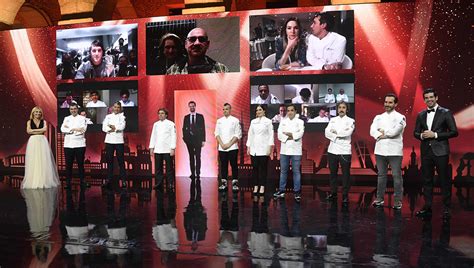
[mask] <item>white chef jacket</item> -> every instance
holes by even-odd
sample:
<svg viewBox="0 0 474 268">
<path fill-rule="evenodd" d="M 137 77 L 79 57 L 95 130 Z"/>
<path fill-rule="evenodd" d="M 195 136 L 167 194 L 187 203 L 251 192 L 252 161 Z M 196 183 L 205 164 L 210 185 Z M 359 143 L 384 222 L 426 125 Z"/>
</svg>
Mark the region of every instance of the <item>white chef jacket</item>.
<svg viewBox="0 0 474 268">
<path fill-rule="evenodd" d="M 324 102 L 327 103 L 335 103 L 335 98 L 334 94 L 330 93 L 332 94 L 326 94 L 325 97 Z"/>
<path fill-rule="evenodd" d="M 271 94 L 269 94 L 269 95 L 266 99 L 262 99 L 259 94 L 256 98 L 255 98 L 253 103 L 251 104 L 280 104 L 280 100 L 275 95 Z"/>
<path fill-rule="evenodd" d="M 154 154 L 167 154 L 176 148 L 176 130 L 175 125 L 171 120 L 166 119 L 162 121 L 160 120 L 154 123 L 150 139 L 149 148 L 152 149 L 154 148 Z"/>
<path fill-rule="evenodd" d="M 253 119 L 251 122 L 248 132 L 248 137 L 247 141 L 246 146 L 250 148 L 250 155 L 255 156 L 265 156 L 269 154 L 270 147 L 274 145 L 274 134 L 272 121 L 263 115 L 262 117 Z"/>
<path fill-rule="evenodd" d="M 122 107 L 134 107 L 135 105 L 133 101 L 131 100 L 127 100 L 129 101 L 125 103 L 123 100 L 118 101 L 120 102 Z"/>
<path fill-rule="evenodd" d="M 70 115 L 70 116 L 65 117 L 61 126 L 61 132 L 65 134 L 64 143 L 64 148 L 77 148 L 86 147 L 85 133 L 81 133 L 76 131 L 71 131 L 71 129 L 78 128 L 82 128 L 87 129 L 86 117 L 79 115 L 74 116 Z"/>
<path fill-rule="evenodd" d="M 308 45 L 306 57 L 308 63 L 320 70 L 322 69 L 323 65 L 327 64 L 338 63 L 342 63 L 345 55 L 346 39 L 345 37 L 337 33 L 333 32 L 329 32 L 324 38 L 320 39 L 312 34 L 308 36 Z"/>
<path fill-rule="evenodd" d="M 126 125 L 126 119 L 123 113 L 117 113 L 119 114 L 111 113 L 106 116 L 102 124 L 102 131 L 106 133 L 107 133 L 105 139 L 105 143 L 112 144 L 123 144 L 124 142 L 123 131 L 125 129 Z M 108 125 L 114 125 L 115 127 L 115 131 L 113 132 L 108 132 L 112 130 L 111 129 Z"/>
<path fill-rule="evenodd" d="M 242 135 L 240 123 L 238 119 L 230 115 L 230 116 L 226 117 L 224 116 L 218 119 L 216 123 L 215 133 L 215 137 L 219 136 L 223 143 L 227 143 L 231 141 L 233 137 L 240 139 Z M 227 152 L 233 150 L 238 150 L 238 144 L 236 141 L 229 149 L 225 150 L 219 145 L 218 151 Z"/>
<path fill-rule="evenodd" d="M 345 115 L 342 117 L 338 116 L 331 118 L 325 130 L 325 137 L 331 141 L 328 148 L 328 153 L 339 155 L 351 155 L 351 136 L 354 130 L 355 126 L 355 120 Z M 335 129 L 336 133 L 330 132 Z"/>
<path fill-rule="evenodd" d="M 347 94 L 337 94 L 336 99 L 337 102 L 339 102 L 343 101 L 347 103 L 349 102 L 349 98 L 348 98 Z"/>
<path fill-rule="evenodd" d="M 403 132 L 406 125 L 406 121 L 405 116 L 401 114 L 394 110 L 390 113 L 385 112 L 385 113 L 376 116 L 373 121 L 370 128 L 370 134 L 376 141 L 377 139 L 374 152 L 376 155 L 389 156 L 403 156 Z M 383 134 L 377 129 L 383 129 L 387 138 L 377 140 L 381 135 Z"/>
<path fill-rule="evenodd" d="M 293 98 L 292 99 L 292 103 L 295 104 L 313 103 L 314 103 L 314 101 L 313 96 L 310 96 L 309 100 L 306 102 L 304 101 L 300 95 L 297 96 Z"/>
<path fill-rule="evenodd" d="M 302 139 L 304 132 L 304 121 L 295 116 L 292 120 L 288 116 L 281 120 L 278 129 L 278 138 L 281 142 L 280 154 L 287 155 L 302 155 Z M 292 133 L 293 139 L 289 141 L 287 135 L 283 134 L 283 132 L 288 132 Z"/>
<path fill-rule="evenodd" d="M 94 108 L 103 107 L 107 107 L 106 103 L 100 100 L 96 100 L 98 101 L 95 103 L 92 101 L 88 102 L 86 106 L 88 108 Z"/>
</svg>

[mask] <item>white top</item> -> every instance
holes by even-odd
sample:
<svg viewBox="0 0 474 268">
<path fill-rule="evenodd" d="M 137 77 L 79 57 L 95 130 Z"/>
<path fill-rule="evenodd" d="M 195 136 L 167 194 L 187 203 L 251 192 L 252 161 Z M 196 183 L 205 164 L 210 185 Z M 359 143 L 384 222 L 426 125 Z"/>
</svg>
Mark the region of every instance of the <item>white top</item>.
<svg viewBox="0 0 474 268">
<path fill-rule="evenodd" d="M 348 98 L 347 94 L 337 94 L 336 99 L 337 102 L 339 102 L 343 101 L 347 103 L 349 102 L 349 98 Z"/>
<path fill-rule="evenodd" d="M 314 103 L 313 97 L 311 95 L 309 99 L 309 100 L 305 102 L 299 94 L 298 96 L 297 96 L 293 98 L 292 99 L 292 103 L 295 104 L 312 103 Z"/>
<path fill-rule="evenodd" d="M 347 116 L 341 117 L 339 116 L 331 118 L 325 130 L 325 137 L 331 141 L 328 148 L 328 153 L 339 155 L 351 155 L 351 136 L 354 130 L 355 126 L 355 120 Z M 336 133 L 331 132 L 333 129 Z"/>
<path fill-rule="evenodd" d="M 310 123 L 326 123 L 330 121 L 329 118 L 330 117 L 322 117 L 318 116 L 308 120 L 307 122 Z"/>
<path fill-rule="evenodd" d="M 335 98 L 334 94 L 331 93 L 330 95 L 329 93 L 325 95 L 325 97 L 324 102 L 327 103 L 335 103 Z"/>
<path fill-rule="evenodd" d="M 403 156 L 403 132 L 406 125 L 406 121 L 405 116 L 401 114 L 396 111 L 392 111 L 390 114 L 386 112 L 382 114 L 376 116 L 373 121 L 370 128 L 370 134 L 376 141 L 374 153 L 377 155 L 388 156 Z M 387 138 L 383 139 L 378 139 L 382 134 L 378 129 L 383 129 Z"/>
<path fill-rule="evenodd" d="M 178 250 L 179 242 L 178 229 L 174 226 L 171 224 L 164 224 L 160 225 L 155 225 L 152 229 L 152 234 L 158 248 L 163 251 L 174 251 Z"/>
<path fill-rule="evenodd" d="M 215 133 L 215 137 L 219 137 L 223 143 L 227 143 L 231 141 L 233 137 L 240 139 L 242 135 L 240 123 L 238 119 L 230 115 L 230 116 L 226 117 L 224 116 L 218 119 L 216 123 Z M 218 150 L 225 152 L 238 149 L 238 144 L 236 141 L 229 149 L 225 150 L 219 145 Z"/>
<path fill-rule="evenodd" d="M 61 132 L 65 134 L 64 143 L 64 148 L 75 148 L 86 147 L 85 132 L 81 133 L 77 131 L 73 131 L 70 129 L 79 128 L 84 128 L 85 131 L 87 128 L 86 117 L 79 115 L 74 116 L 70 115 L 70 116 L 65 117 L 61 126 Z"/>
<path fill-rule="evenodd" d="M 106 133 L 107 133 L 105 139 L 105 143 L 114 144 L 123 144 L 124 142 L 123 131 L 125 129 L 126 125 L 126 118 L 123 113 L 117 113 L 119 114 L 111 113 L 106 116 L 102 124 L 102 131 Z M 112 132 L 108 132 L 112 130 L 111 129 L 108 125 L 114 125 L 116 130 Z"/>
<path fill-rule="evenodd" d="M 149 148 L 152 149 L 154 148 L 154 154 L 165 154 L 169 153 L 176 148 L 176 130 L 175 125 L 171 120 L 166 119 L 162 121 L 160 120 L 154 123 L 150 139 Z"/>
<path fill-rule="evenodd" d="M 106 107 L 108 106 L 105 104 L 106 103 L 100 100 L 96 100 L 98 101 L 95 103 L 92 101 L 88 102 L 86 106 L 88 108 Z"/>
<path fill-rule="evenodd" d="M 434 112 L 433 112 L 428 113 L 427 111 L 427 123 L 426 121 L 429 130 L 431 130 L 435 114 L 437 109 L 438 109 L 438 105 L 436 104 L 434 108 L 433 107 Z"/>
<path fill-rule="evenodd" d="M 304 121 L 295 117 L 292 119 L 286 117 L 283 119 L 281 121 L 278 128 L 278 138 L 281 142 L 280 154 L 287 155 L 302 155 L 302 139 L 304 132 Z M 287 135 L 283 134 L 283 132 L 288 132 L 292 133 L 293 139 L 289 140 Z"/>
<path fill-rule="evenodd" d="M 284 117 L 283 118 L 280 114 L 276 114 L 271 120 L 272 120 L 272 123 L 280 123 L 280 122 Z"/>
<path fill-rule="evenodd" d="M 271 154 L 270 148 L 274 145 L 274 136 L 273 125 L 271 120 L 264 116 L 260 118 L 256 118 L 252 120 L 248 132 L 248 137 L 247 141 L 246 146 L 250 148 L 250 155 L 255 156 L 263 156 Z"/>
<path fill-rule="evenodd" d="M 308 63 L 320 70 L 321 70 L 324 64 L 342 63 L 345 55 L 346 39 L 345 37 L 337 33 L 333 32 L 329 32 L 324 38 L 320 39 L 312 34 L 308 36 L 308 45 L 306 57 Z"/>
<path fill-rule="evenodd" d="M 252 104 L 280 104 L 280 100 L 275 95 L 271 94 L 270 93 L 266 99 L 262 99 L 259 94 L 256 98 L 255 98 Z"/>
<path fill-rule="evenodd" d="M 123 100 L 118 101 L 120 102 L 122 107 L 134 107 L 135 105 L 133 101 L 129 100 L 128 101 L 127 103 L 123 102 Z"/>
</svg>

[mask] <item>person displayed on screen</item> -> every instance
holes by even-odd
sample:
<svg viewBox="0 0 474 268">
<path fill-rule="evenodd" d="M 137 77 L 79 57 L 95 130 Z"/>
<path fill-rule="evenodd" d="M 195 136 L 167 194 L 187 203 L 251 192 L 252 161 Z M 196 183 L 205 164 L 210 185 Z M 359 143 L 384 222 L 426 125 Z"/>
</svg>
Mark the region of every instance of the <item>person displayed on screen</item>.
<svg viewBox="0 0 474 268">
<path fill-rule="evenodd" d="M 129 57 L 129 64 L 131 65 L 136 69 L 137 69 L 138 63 L 137 55 L 135 50 L 133 49 L 132 48 L 129 52 L 128 59 Z"/>
<path fill-rule="evenodd" d="M 204 73 L 221 73 L 229 71 L 227 67 L 223 64 L 218 62 L 206 55 L 208 49 L 210 44 L 210 41 L 207 34 L 205 30 L 201 28 L 193 28 L 188 34 L 185 43 L 185 48 L 188 55 L 181 61 L 174 64 L 167 70 L 167 74 L 181 74 Z"/>
<path fill-rule="evenodd" d="M 119 50 L 122 55 L 128 55 L 128 44 L 124 44 L 125 40 L 123 38 L 119 38 Z"/>
<path fill-rule="evenodd" d="M 332 88 L 328 88 L 327 93 L 325 96 L 324 101 L 326 103 L 334 103 L 336 102 L 335 95 L 333 93 Z"/>
<path fill-rule="evenodd" d="M 68 107 L 72 104 L 76 104 L 77 106 L 77 102 L 73 99 L 73 94 L 69 92 L 66 95 L 66 97 L 64 101 L 61 105 L 60 108 L 70 108 Z"/>
<path fill-rule="evenodd" d="M 168 69 L 175 63 L 183 61 L 185 56 L 183 43 L 181 39 L 175 34 L 171 33 L 167 33 L 160 38 L 159 51 L 158 56 L 156 60 L 156 74 L 166 74 Z"/>
<path fill-rule="evenodd" d="M 94 40 L 91 44 L 89 51 L 89 61 L 83 62 L 77 71 L 75 79 L 94 78 L 109 77 L 116 77 L 113 61 L 113 56 L 109 55 L 104 57 L 104 48 L 102 42 L 98 40 Z"/>
<path fill-rule="evenodd" d="M 275 47 L 276 45 L 275 66 L 276 70 L 288 70 L 293 67 L 302 67 L 307 64 L 306 57 L 306 41 L 303 35 L 301 24 L 298 18 L 292 17 L 286 21 L 284 26 L 281 32 L 281 37 L 276 39 Z"/>
<path fill-rule="evenodd" d="M 321 108 L 319 111 L 318 116 L 308 120 L 308 123 L 325 123 L 329 122 L 329 119 L 328 114 L 324 108 Z"/>
<path fill-rule="evenodd" d="M 349 97 L 348 99 L 347 93 L 346 95 L 344 89 L 341 88 L 339 91 L 339 93 L 336 97 L 336 102 L 340 102 L 343 101 L 347 103 L 349 102 Z"/>
<path fill-rule="evenodd" d="M 269 93 L 269 86 L 265 84 L 266 85 L 259 85 L 258 87 L 259 95 L 254 99 L 253 104 L 279 104 L 280 102 L 280 100 L 274 95 Z"/>
<path fill-rule="evenodd" d="M 285 118 L 286 114 L 286 106 L 283 104 L 282 103 L 279 107 L 279 113 L 274 116 L 271 120 L 272 120 L 272 123 L 280 123 L 283 118 Z"/>
<path fill-rule="evenodd" d="M 306 54 L 307 62 L 315 68 L 319 70 L 332 70 L 341 69 L 343 60 L 345 56 L 346 38 L 339 34 L 331 31 L 334 25 L 334 18 L 329 12 L 317 13 L 313 18 L 311 26 L 312 34 L 308 36 L 307 41 L 308 46 Z"/>
<path fill-rule="evenodd" d="M 56 69 L 57 71 L 57 79 L 74 79 L 74 78 L 76 74 L 76 69 L 73 64 L 73 59 L 72 55 L 68 52 L 62 55 L 61 59 L 61 63 L 57 65 Z"/>
<path fill-rule="evenodd" d="M 205 120 L 203 115 L 196 112 L 196 102 L 191 100 L 188 104 L 190 114 L 185 115 L 182 129 L 183 139 L 186 145 L 188 151 L 190 164 L 190 169 L 191 173 L 190 178 L 195 180 L 195 178 L 200 179 L 201 167 L 201 148 L 205 146 L 206 134 Z"/>
<path fill-rule="evenodd" d="M 92 120 L 91 119 L 87 117 L 87 113 L 86 110 L 82 109 L 81 108 L 79 114 L 84 117 L 85 117 L 86 123 L 88 125 L 93 124 Z"/>
<path fill-rule="evenodd" d="M 263 29 L 261 25 L 261 23 L 258 23 L 257 27 L 254 28 L 254 32 L 256 40 L 257 39 L 262 39 L 263 37 Z"/>
<path fill-rule="evenodd" d="M 92 91 L 91 90 L 90 96 L 90 100 L 87 104 L 86 107 L 89 108 L 108 107 L 107 106 L 104 102 L 100 100 L 100 97 L 98 91 L 94 91 L 96 90 Z"/>
<path fill-rule="evenodd" d="M 303 104 L 310 103 L 314 103 L 313 97 L 312 99 L 311 97 L 312 93 L 310 89 L 308 88 L 303 88 L 299 91 L 299 95 L 295 97 L 292 99 L 292 103 L 297 104 Z"/>
<path fill-rule="evenodd" d="M 23 180 L 21 184 L 21 189 L 49 188 L 56 187 L 61 184 L 60 183 L 55 160 L 51 150 L 51 147 L 45 135 L 44 135 L 47 131 L 47 123 L 43 118 L 43 110 L 37 106 L 31 110 L 30 117 L 26 124 L 26 131 L 30 136 L 27 143 L 25 157 L 25 171 Z"/>
<path fill-rule="evenodd" d="M 117 77 L 124 77 L 131 76 L 135 76 L 137 75 L 137 71 L 135 66 L 131 65 L 130 66 L 127 56 L 123 55 L 119 57 L 117 66 L 115 68 L 115 72 Z"/>
<path fill-rule="evenodd" d="M 129 99 L 130 95 L 130 94 L 129 90 L 125 89 L 124 89 L 120 91 L 120 96 L 121 98 L 119 102 L 120 102 L 122 107 L 134 107 L 135 105 L 135 103 L 131 100 Z"/>
</svg>

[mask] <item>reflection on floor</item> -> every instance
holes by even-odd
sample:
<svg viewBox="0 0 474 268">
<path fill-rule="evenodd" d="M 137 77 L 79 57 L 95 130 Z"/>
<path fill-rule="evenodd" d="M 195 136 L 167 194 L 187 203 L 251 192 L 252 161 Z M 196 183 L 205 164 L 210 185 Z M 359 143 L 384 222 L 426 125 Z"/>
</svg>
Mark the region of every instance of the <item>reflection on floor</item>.
<svg viewBox="0 0 474 268">
<path fill-rule="evenodd" d="M 469 189 L 454 188 L 452 220 L 443 222 L 440 216 L 442 208 L 440 196 L 435 196 L 433 220 L 424 222 L 414 217 L 414 213 L 423 203 L 418 187 L 406 188 L 402 212 L 390 209 L 392 193 L 386 194 L 387 208 L 377 209 L 370 207 L 376 187 L 354 186 L 351 190 L 349 207 L 341 206 L 341 196 L 336 203 L 326 203 L 327 187 L 304 185 L 302 203 L 295 202 L 290 192 L 284 200 L 273 200 L 268 186 L 265 196 L 252 197 L 250 186 L 235 194 L 230 192 L 218 195 L 216 178 L 191 179 L 179 177 L 176 181 L 176 189 L 153 190 L 138 183 L 123 191 L 116 184 L 110 189 L 97 186 L 84 190 L 76 186 L 72 189 L 20 190 L 17 181 L 22 177 L 5 177 L 0 185 L 0 267 L 48 266 L 53 267 L 230 267 L 323 267 L 356 266 L 426 267 L 472 267 L 474 263 L 474 247 L 473 216 Z"/>
</svg>

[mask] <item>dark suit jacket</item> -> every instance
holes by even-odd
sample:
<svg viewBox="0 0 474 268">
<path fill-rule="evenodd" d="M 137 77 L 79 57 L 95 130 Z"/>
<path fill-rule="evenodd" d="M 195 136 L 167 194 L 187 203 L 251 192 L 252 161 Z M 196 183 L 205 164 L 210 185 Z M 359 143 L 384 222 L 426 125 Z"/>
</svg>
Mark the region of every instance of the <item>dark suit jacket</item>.
<svg viewBox="0 0 474 268">
<path fill-rule="evenodd" d="M 204 118 L 202 114 L 196 113 L 196 118 L 194 134 L 195 135 L 191 136 L 191 129 L 190 114 L 189 114 L 184 117 L 183 128 L 183 139 L 185 143 L 192 143 L 197 145 L 205 141 L 206 139 L 205 134 L 206 136 L 205 129 L 205 123 Z"/>
<path fill-rule="evenodd" d="M 448 139 L 458 136 L 458 133 L 454 117 L 450 110 L 447 109 L 440 106 L 439 105 L 435 113 L 431 130 L 437 133 L 438 138 L 425 139 L 421 139 L 421 134 L 423 131 L 428 130 L 427 122 L 427 110 L 424 110 L 419 113 L 417 117 L 416 122 L 414 133 L 415 138 L 421 141 L 421 153 L 424 154 L 431 148 L 433 151 L 434 155 L 439 156 L 449 155 L 450 152 Z"/>
</svg>

